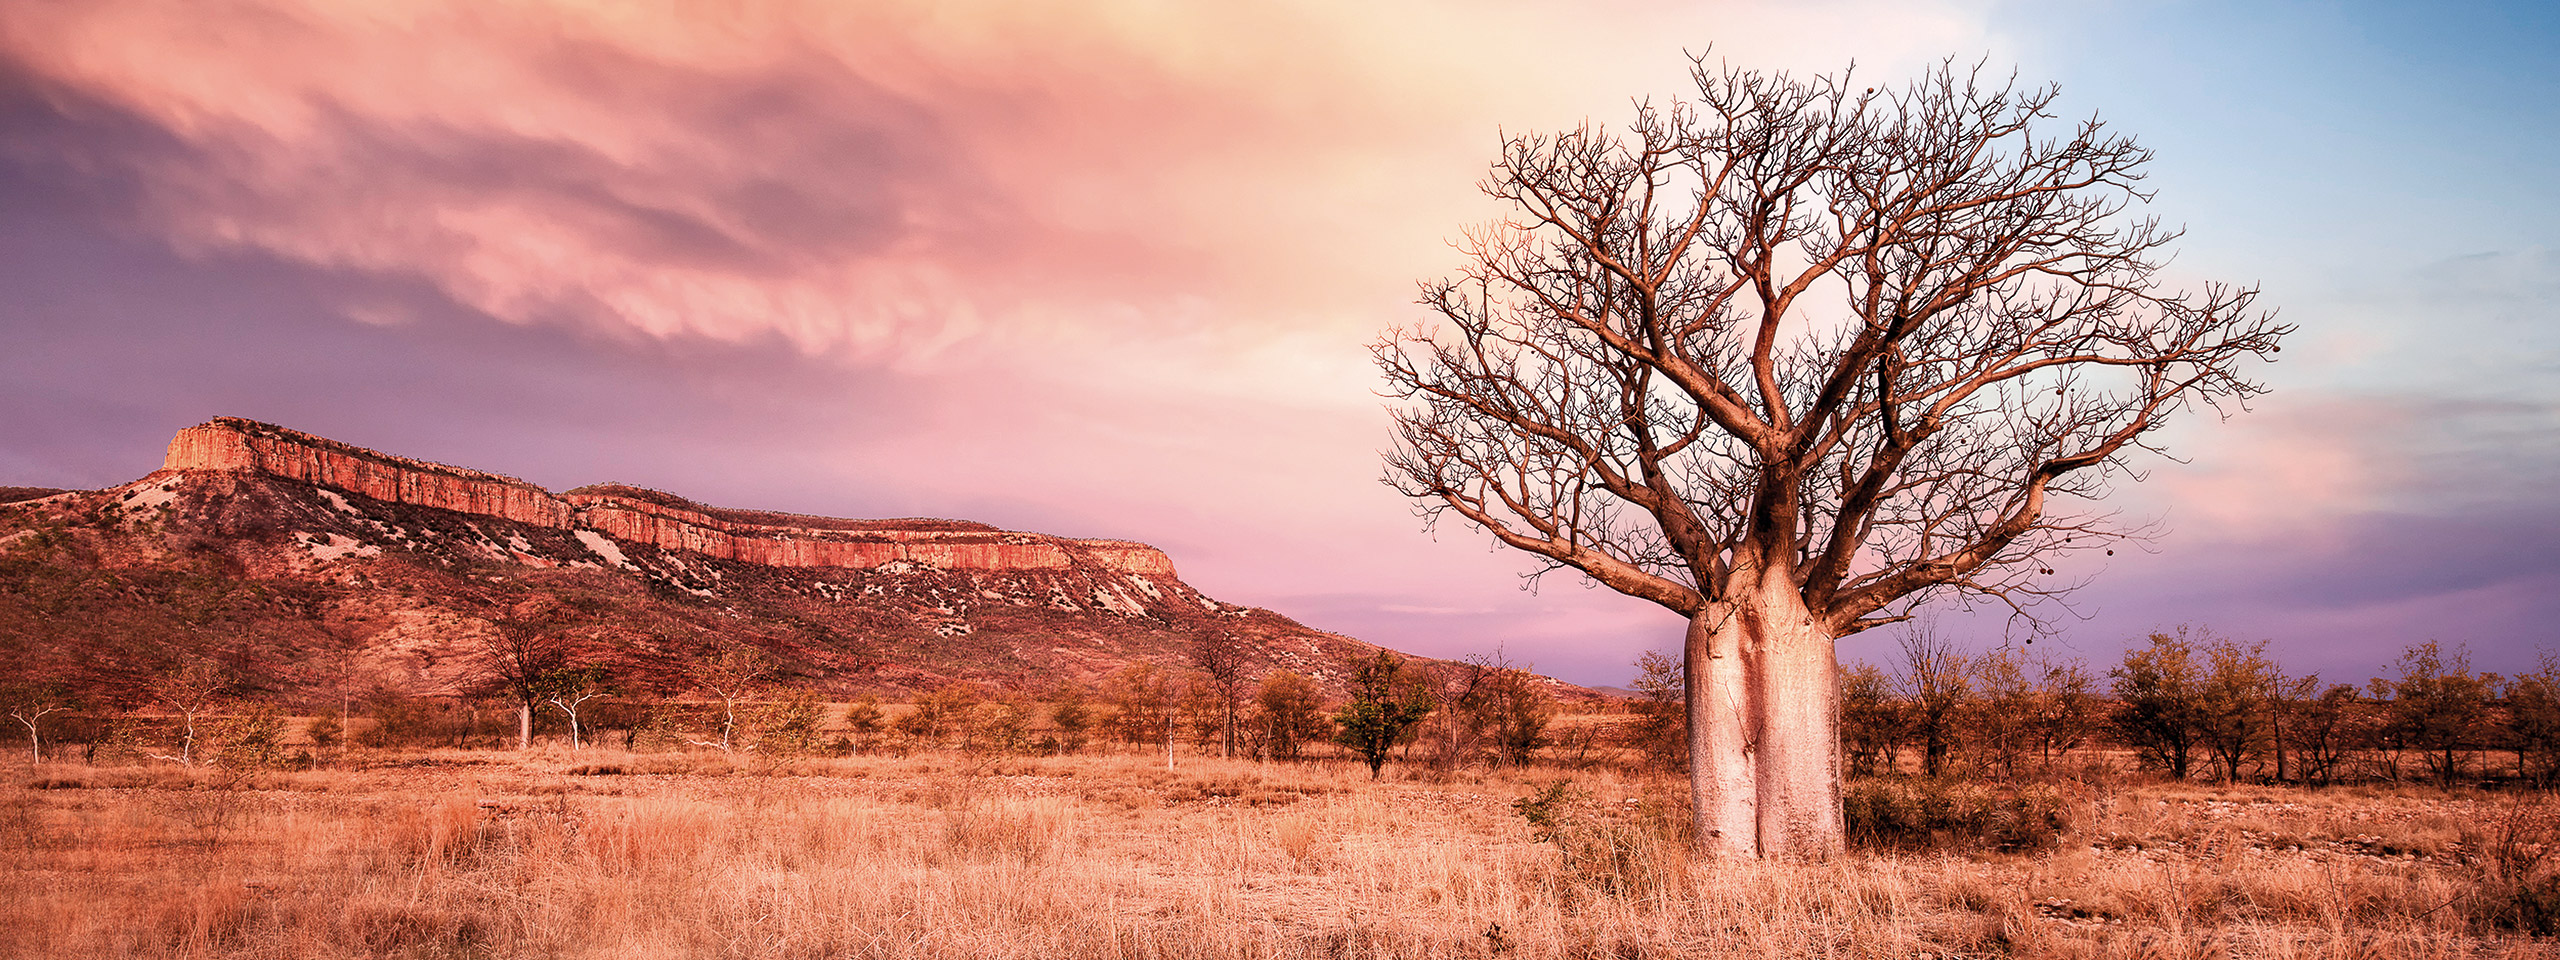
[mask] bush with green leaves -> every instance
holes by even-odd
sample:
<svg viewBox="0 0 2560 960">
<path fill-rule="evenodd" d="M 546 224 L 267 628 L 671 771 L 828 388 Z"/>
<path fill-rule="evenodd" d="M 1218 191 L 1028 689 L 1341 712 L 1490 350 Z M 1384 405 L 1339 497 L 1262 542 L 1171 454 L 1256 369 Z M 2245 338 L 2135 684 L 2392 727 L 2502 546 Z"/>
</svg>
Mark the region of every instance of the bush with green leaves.
<svg viewBox="0 0 2560 960">
<path fill-rule="evenodd" d="M 1409 670 L 1405 661 L 1389 651 L 1379 650 L 1374 656 L 1352 663 L 1351 699 L 1336 712 L 1336 742 L 1363 759 L 1376 779 L 1393 748 L 1407 740 L 1414 733 L 1416 725 L 1438 706 L 1427 684 Z"/>
</svg>

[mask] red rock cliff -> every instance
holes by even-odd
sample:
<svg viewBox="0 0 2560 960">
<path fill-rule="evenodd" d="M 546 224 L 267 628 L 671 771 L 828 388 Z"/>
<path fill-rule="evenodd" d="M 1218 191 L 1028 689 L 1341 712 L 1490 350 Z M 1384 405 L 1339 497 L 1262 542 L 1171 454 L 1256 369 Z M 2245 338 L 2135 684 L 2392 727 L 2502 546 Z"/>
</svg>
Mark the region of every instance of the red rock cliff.
<svg viewBox="0 0 2560 960">
<path fill-rule="evenodd" d="M 932 520 L 855 520 L 709 507 L 665 493 L 617 484 L 581 488 L 556 496 L 526 480 L 384 454 L 268 424 L 236 418 L 219 418 L 179 432 L 171 443 L 163 469 L 250 471 L 359 494 L 378 500 L 495 517 L 557 529 L 589 528 L 616 540 L 735 561 L 782 567 L 876 567 L 900 560 L 953 570 L 1058 570 L 1084 562 L 1127 573 L 1178 580 L 1168 556 L 1152 547 L 1129 541 L 1072 539 L 1004 531 L 976 522 Z"/>
<path fill-rule="evenodd" d="M 263 423 L 236 418 L 220 418 L 180 431 L 170 443 L 164 470 L 238 470 L 256 472 L 355 493 L 383 501 L 434 507 L 556 528 L 572 526 L 571 506 L 530 482 L 474 470 L 384 454 Z"/>
</svg>

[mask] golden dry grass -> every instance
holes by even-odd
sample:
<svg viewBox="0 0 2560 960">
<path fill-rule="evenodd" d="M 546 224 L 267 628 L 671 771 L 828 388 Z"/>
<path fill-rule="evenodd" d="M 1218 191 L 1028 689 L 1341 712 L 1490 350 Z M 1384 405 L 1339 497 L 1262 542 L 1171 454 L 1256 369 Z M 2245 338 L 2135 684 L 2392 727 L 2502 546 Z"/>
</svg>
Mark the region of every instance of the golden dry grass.
<svg viewBox="0 0 2560 960">
<path fill-rule="evenodd" d="M 1160 754 L 990 761 L 951 756 L 764 762 L 721 754 L 586 752 L 401 754 L 359 769 L 241 775 L 166 767 L 13 766 L 0 772 L 0 957 L 881 957 L 885 958 L 1668 957 L 1876 957 L 2432 958 L 2553 956 L 2560 947 L 2500 933 L 2476 921 L 2478 825 L 2509 814 L 2501 798 L 2387 791 L 2216 790 L 2175 785 L 2074 787 L 2079 822 L 2058 849 L 2032 856 L 1858 855 L 1823 864 L 1693 863 L 1663 828 L 1678 785 L 1577 771 L 1572 843 L 1541 843 L 1511 805 L 1565 772 L 1502 772 L 1427 781 L 1393 768 L 1382 782 L 1352 764 L 1269 765 L 1187 757 L 1169 772 Z"/>
</svg>

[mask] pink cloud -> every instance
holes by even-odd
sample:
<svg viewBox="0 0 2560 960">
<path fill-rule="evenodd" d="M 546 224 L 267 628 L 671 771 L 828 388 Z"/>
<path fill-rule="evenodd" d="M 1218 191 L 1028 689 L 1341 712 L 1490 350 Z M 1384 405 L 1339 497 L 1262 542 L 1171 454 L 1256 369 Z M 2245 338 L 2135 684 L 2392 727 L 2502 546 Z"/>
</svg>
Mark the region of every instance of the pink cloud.
<svg viewBox="0 0 2560 960">
<path fill-rule="evenodd" d="M 1634 79 L 1596 35 L 1713 22 L 1719 35 L 1798 36 L 1802 21 L 1746 4 L 1706 17 L 1635 8 L 1598 18 L 1539 8 L 1440 3 L 1306 6 L 903 2 L 750 4 L 707 17 L 685 7 L 401 2 L 108 2 L 15 6 L 0 21 L 8 52 L 47 77 L 125 105 L 197 148 L 195 162 L 148 171 L 156 215 L 175 240 L 202 249 L 246 247 L 318 265 L 424 276 L 458 300 L 508 321 L 585 320 L 656 335 L 781 336 L 809 350 L 910 357 L 984 334 L 1099 325 L 1157 331 L 1200 323 L 1371 328 L 1379 300 L 1402 301 L 1414 276 L 1436 269 L 1456 226 L 1485 215 L 1470 190 L 1498 123 L 1557 125 L 1677 80 L 1680 40 L 1654 35 L 1645 80 L 1589 96 L 1592 78 Z M 1842 6 L 1831 17 L 1873 37 L 1897 22 L 1962 33 L 1961 18 L 1939 13 L 1876 19 Z"/>
<path fill-rule="evenodd" d="M 6 32 L 13 55 L 55 80 L 109 98 L 153 120 L 198 149 L 197 162 L 148 171 L 155 214 L 176 241 L 202 249 L 245 247 L 323 266 L 424 275 L 456 299 L 501 318 L 529 323 L 568 316 L 656 335 L 783 336 L 807 349 L 877 357 L 925 352 L 988 327 L 1179 320 L 1184 297 L 1231 295 L 1237 303 L 1307 289 L 1372 234 L 1307 235 L 1331 168 L 1400 134 L 1406 102 L 1367 94 L 1387 83 L 1305 18 L 1197 15 L 1140 5 L 1084 10 L 934 4 L 772 5 L 722 19 L 533 5 L 112 3 L 15 8 Z M 1228 321 L 1270 320 L 1263 309 Z"/>
<path fill-rule="evenodd" d="M 2159 464 L 2131 498 L 2166 515 L 2176 536 L 2224 542 L 2243 542 L 2322 535 L 2329 519 L 2382 508 L 2409 476 L 2407 461 L 2390 451 L 2390 438 L 2402 436 L 2416 424 L 2414 411 L 2385 399 L 2279 395 L 2256 410 L 2221 422 L 2199 415 L 2168 443 L 2188 464 Z"/>
</svg>

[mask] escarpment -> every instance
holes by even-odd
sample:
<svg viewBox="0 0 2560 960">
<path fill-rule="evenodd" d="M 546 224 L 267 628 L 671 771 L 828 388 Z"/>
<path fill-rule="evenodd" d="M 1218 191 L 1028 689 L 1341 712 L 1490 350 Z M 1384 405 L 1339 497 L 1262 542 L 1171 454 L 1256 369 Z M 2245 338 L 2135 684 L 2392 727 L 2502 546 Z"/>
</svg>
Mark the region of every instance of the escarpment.
<svg viewBox="0 0 2560 960">
<path fill-rule="evenodd" d="M 268 424 L 236 418 L 218 418 L 180 431 L 170 443 L 163 470 L 247 471 L 336 489 L 387 502 L 426 506 L 558 528 L 570 526 L 572 519 L 569 505 L 533 484 L 511 477 L 384 454 Z"/>
<path fill-rule="evenodd" d="M 562 531 L 589 530 L 618 542 L 772 567 L 870 569 L 904 562 L 947 571 L 1058 571 L 1084 564 L 1151 577 L 1176 578 L 1172 563 L 1162 552 L 1144 544 L 1114 540 L 1083 540 L 1005 531 L 981 523 L 927 519 L 857 520 L 711 507 L 666 493 L 620 484 L 593 485 L 556 495 L 518 478 L 377 452 L 257 421 L 225 417 L 183 430 L 172 440 L 162 469 L 169 471 L 241 471 L 301 482 L 388 502 L 493 517 Z"/>
<path fill-rule="evenodd" d="M 717 507 L 634 485 L 600 484 L 555 493 L 520 478 L 377 452 L 269 424 L 224 417 L 178 432 L 160 469 L 129 483 L 87 492 L 0 486 L 0 561 L 20 577 L 0 594 L 0 659 L 109 700 L 146 696 L 154 677 L 188 657 L 220 660 L 244 688 L 328 699 L 374 687 L 417 694 L 471 696 L 489 693 L 492 638 L 533 628 L 631 688 L 680 694 L 693 688 L 695 665 L 747 648 L 781 678 L 845 695 L 905 695 L 960 683 L 1031 693 L 1100 682 L 1134 666 L 1186 671 L 1208 647 L 1235 644 L 1254 671 L 1292 670 L 1337 693 L 1349 682 L 1344 666 L 1379 648 L 1259 609 L 1217 601 L 1181 581 L 1166 554 L 1140 542 L 1047 536 L 952 519 L 847 519 Z"/>
</svg>

